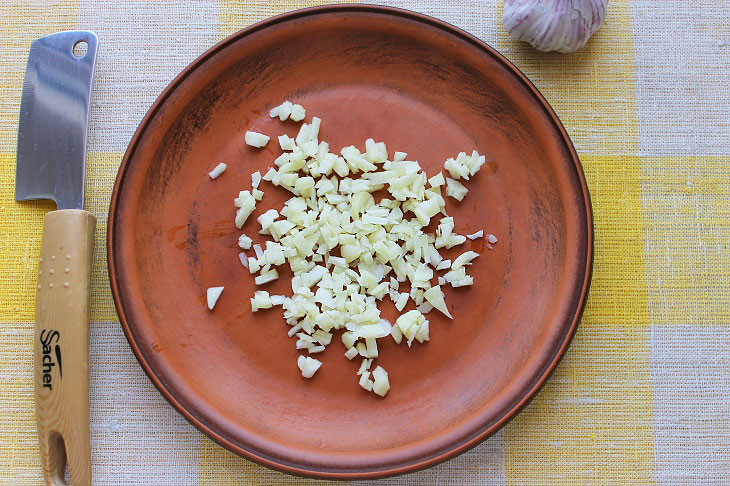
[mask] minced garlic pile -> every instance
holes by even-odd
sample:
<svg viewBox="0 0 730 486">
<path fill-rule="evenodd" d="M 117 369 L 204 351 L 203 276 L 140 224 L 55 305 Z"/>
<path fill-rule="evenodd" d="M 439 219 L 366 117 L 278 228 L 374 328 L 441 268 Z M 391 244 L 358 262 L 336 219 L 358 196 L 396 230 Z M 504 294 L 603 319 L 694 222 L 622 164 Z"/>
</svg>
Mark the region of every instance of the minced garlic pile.
<svg viewBox="0 0 730 486">
<path fill-rule="evenodd" d="M 329 143 L 319 140 L 320 119 L 314 116 L 310 123 L 304 123 L 295 139 L 282 135 L 277 138 L 283 152 L 264 176 L 257 172 L 252 175 L 252 189 L 241 191 L 234 201 L 236 208 L 235 224 L 240 229 L 264 195 L 259 188 L 262 179 L 290 191 L 293 195 L 280 210 L 270 209 L 258 217 L 260 233 L 272 237 L 262 248 L 244 234 L 238 239 L 241 249 L 253 249 L 254 256 L 239 255 L 241 262 L 255 277 L 256 285 L 263 285 L 280 277 L 276 267 L 288 264 L 293 272 L 291 296 L 271 295 L 265 290 L 257 291 L 251 300 L 252 311 L 281 305 L 291 338 L 297 336 L 296 348 L 308 354 L 299 356 L 297 364 L 304 378 L 311 378 L 323 363 L 311 356 L 322 351 L 332 342 L 334 330 L 344 330 L 341 336 L 347 358 L 363 357 L 358 373 L 360 386 L 383 397 L 390 388 L 388 374 L 380 365 L 370 372 L 372 360 L 378 357 L 377 340 L 390 336 L 397 344 L 429 341 L 429 321 L 424 316 L 434 308 L 451 318 L 441 286 L 459 287 L 473 285 L 473 278 L 467 274 L 467 268 L 479 254 L 467 250 L 452 261 L 443 259 L 438 250 L 462 245 L 468 237 L 454 233 L 454 220 L 446 214 L 443 192 L 461 202 L 468 190 L 457 179 L 470 180 L 485 162 L 485 157 L 474 151 L 470 156 L 463 152 L 445 162 L 444 167 L 450 178 L 440 172 L 429 179 L 417 161 L 407 160 L 407 153 L 395 152 L 390 159 L 385 143 L 367 139 L 364 153 L 354 146 L 344 147 L 338 155 L 329 151 Z M 388 297 L 401 312 L 410 298 L 418 308 L 404 313 L 393 324 L 381 317 L 377 302 Z M 301 121 L 306 116 L 303 106 L 286 102 L 270 111 L 270 116 Z M 245 138 L 249 145 L 260 148 L 268 144 L 269 136 L 247 131 Z M 223 288 L 216 288 L 208 300 L 211 310 Z M 434 217 L 439 219 L 435 234 L 424 231 Z M 390 194 L 377 201 L 372 194 L 383 189 Z M 410 285 L 410 292 L 399 292 L 400 284 L 407 281 Z M 483 237 L 483 229 L 467 236 L 471 239 Z M 430 283 L 438 271 L 445 272 L 437 277 L 438 285 Z M 491 247 L 497 240 L 491 233 L 487 238 Z"/>
</svg>

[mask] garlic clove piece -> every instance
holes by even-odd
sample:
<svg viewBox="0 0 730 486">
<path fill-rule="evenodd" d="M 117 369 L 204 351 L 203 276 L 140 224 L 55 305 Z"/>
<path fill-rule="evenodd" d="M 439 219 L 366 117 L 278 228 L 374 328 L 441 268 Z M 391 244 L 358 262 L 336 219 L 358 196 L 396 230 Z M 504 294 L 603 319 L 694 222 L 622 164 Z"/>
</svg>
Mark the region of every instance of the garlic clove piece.
<svg viewBox="0 0 730 486">
<path fill-rule="evenodd" d="M 503 25 L 513 38 L 527 42 L 537 49 L 543 51 L 556 51 L 566 53 L 575 51 L 581 48 L 600 27 L 606 18 L 607 0 L 504 0 Z"/>
<path fill-rule="evenodd" d="M 225 287 L 221 286 L 219 287 L 212 287 L 207 289 L 206 296 L 207 303 L 208 309 L 212 311 L 216 304 Z"/>
</svg>

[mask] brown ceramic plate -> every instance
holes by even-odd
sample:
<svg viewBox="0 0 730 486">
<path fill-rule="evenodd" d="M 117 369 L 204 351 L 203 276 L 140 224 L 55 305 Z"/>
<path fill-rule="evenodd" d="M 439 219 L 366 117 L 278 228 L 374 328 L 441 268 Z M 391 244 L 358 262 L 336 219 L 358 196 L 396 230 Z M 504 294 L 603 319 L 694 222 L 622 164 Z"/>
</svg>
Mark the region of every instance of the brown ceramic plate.
<svg viewBox="0 0 730 486">
<path fill-rule="evenodd" d="M 561 123 L 535 87 L 502 56 L 479 40 L 441 21 L 402 10 L 368 6 L 332 6 L 291 12 L 256 24 L 220 42 L 185 69 L 159 97 L 134 135 L 120 168 L 111 204 L 108 236 L 111 286 L 124 331 L 137 358 L 158 389 L 185 418 L 224 447 L 254 461 L 293 474 L 329 478 L 374 478 L 422 469 L 464 452 L 497 431 L 534 396 L 556 365 L 574 333 L 586 299 L 592 264 L 592 223 L 588 193 L 579 160 Z M 319 357 L 325 364 L 311 381 L 302 378 L 296 365 L 297 352 L 278 309 L 252 314 L 248 301 L 255 285 L 238 261 L 232 199 L 250 184 L 250 173 L 268 168 L 278 151 L 275 137 L 263 151 L 245 146 L 243 134 L 248 128 L 272 135 L 296 133 L 298 124 L 269 119 L 267 110 L 287 99 L 300 103 L 323 120 L 321 135 L 335 150 L 370 137 L 387 142 L 389 149 L 406 151 L 433 175 L 448 157 L 477 148 L 489 162 L 468 184 L 469 194 L 463 203 L 447 202 L 461 234 L 484 228 L 500 238 L 491 252 L 480 239 L 465 245 L 483 254 L 469 270 L 476 282 L 473 287 L 446 290 L 454 321 L 431 312 L 431 342 L 409 348 L 383 339 L 378 362 L 389 371 L 392 389 L 384 400 L 359 388 L 355 374 L 360 360 L 346 361 L 338 339 Z M 256 216 L 270 207 L 280 207 L 288 194 L 266 184 L 264 199 L 243 230 L 258 237 Z M 224 285 L 226 289 L 213 313 L 206 309 L 203 297 L 207 287 Z M 206 174 L 220 161 L 228 162 L 228 171 L 213 182 Z M 287 292 L 287 277 L 266 289 L 275 293 Z M 396 316 L 393 306 L 382 304 L 386 316 Z"/>
</svg>

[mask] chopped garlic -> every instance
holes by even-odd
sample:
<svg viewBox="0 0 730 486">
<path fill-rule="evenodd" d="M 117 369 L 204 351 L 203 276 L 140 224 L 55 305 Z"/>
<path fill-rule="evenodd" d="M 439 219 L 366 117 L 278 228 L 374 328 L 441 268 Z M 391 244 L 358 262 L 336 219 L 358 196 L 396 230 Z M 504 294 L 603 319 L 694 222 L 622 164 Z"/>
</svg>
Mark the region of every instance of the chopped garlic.
<svg viewBox="0 0 730 486">
<path fill-rule="evenodd" d="M 293 121 L 298 122 L 304 119 L 306 114 L 305 110 L 302 106 L 298 104 L 294 104 L 293 106 L 292 104 L 290 118 Z"/>
<path fill-rule="evenodd" d="M 354 346 L 356 341 L 357 341 L 357 336 L 355 333 L 351 331 L 346 331 L 348 332 L 343 333 L 341 339 L 346 348 L 350 348 Z"/>
<path fill-rule="evenodd" d="M 450 269 L 451 267 L 451 260 L 443 260 L 434 268 L 437 270 L 443 270 Z"/>
<path fill-rule="evenodd" d="M 441 286 L 448 284 L 455 287 L 473 285 L 473 278 L 465 272 L 477 254 L 467 251 L 452 261 L 443 257 L 438 250 L 462 245 L 468 237 L 454 233 L 454 219 L 447 215 L 445 195 L 463 200 L 468 191 L 457 179 L 470 180 L 485 161 L 475 150 L 470 156 L 463 152 L 445 162 L 444 170 L 429 178 L 417 161 L 408 161 L 406 152 L 394 152 L 391 161 L 386 143 L 367 138 L 363 151 L 354 145 L 343 147 L 339 154 L 330 152 L 330 144 L 319 139 L 321 120 L 313 116 L 310 123 L 302 123 L 295 138 L 280 134 L 278 141 L 283 151 L 263 176 L 258 170 L 251 175 L 251 191 L 241 191 L 236 199 L 236 225 L 241 228 L 264 195 L 259 188 L 262 179 L 293 194 L 280 209 L 269 209 L 257 217 L 261 234 L 271 236 L 263 248 L 244 235 L 239 238 L 239 246 L 253 250 L 255 257 L 238 256 L 260 286 L 279 278 L 278 266 L 287 264 L 294 275 L 291 281 L 292 296 L 272 295 L 262 290 L 255 291 L 250 303 L 254 312 L 280 305 L 291 337 L 296 336 L 295 347 L 310 354 L 323 352 L 340 329 L 347 360 L 362 356 L 360 386 L 383 397 L 390 388 L 387 372 L 380 367 L 370 372 L 370 365 L 379 355 L 377 340 L 390 336 L 398 343 L 427 342 L 430 338 L 430 325 L 425 315 L 434 308 L 451 318 Z M 286 101 L 270 111 L 269 116 L 302 121 L 306 114 L 303 107 Z M 401 314 L 393 325 L 382 317 L 377 303 L 387 295 Z M 309 357 L 299 356 L 298 363 L 304 377 L 311 377 L 322 363 Z M 264 147 L 270 137 L 249 131 L 245 139 Z M 427 228 L 440 212 L 438 226 L 433 234 Z M 433 286 L 434 270 L 446 271 Z M 413 300 L 418 309 L 404 312 L 409 300 Z M 400 284 L 411 285 L 408 291 L 400 292 Z M 386 197 L 373 197 L 380 190 L 387 192 Z M 481 231 L 468 236 L 472 239 L 484 236 Z"/>
<path fill-rule="evenodd" d="M 490 234 L 488 235 L 487 236 L 487 241 L 491 244 L 493 244 L 497 243 L 498 240 L 497 239 L 494 235 Z"/>
<path fill-rule="evenodd" d="M 240 192 L 238 197 L 234 200 L 234 204 L 238 209 L 236 213 L 235 221 L 236 227 L 240 229 L 253 211 L 255 209 L 256 201 L 248 190 Z"/>
<path fill-rule="evenodd" d="M 260 269 L 261 268 L 259 263 L 257 259 L 253 257 L 248 257 L 248 262 L 247 266 L 251 274 L 257 273 Z"/>
<path fill-rule="evenodd" d="M 253 247 L 253 249 L 257 259 L 263 259 L 264 252 L 263 251 L 262 247 L 258 244 L 254 244 Z"/>
<path fill-rule="evenodd" d="M 366 343 L 366 348 L 368 356 L 368 357 L 373 358 L 377 358 L 378 356 L 378 350 L 375 338 L 367 338 L 365 339 Z"/>
<path fill-rule="evenodd" d="M 396 324 L 400 329 L 402 333 L 408 340 L 408 345 L 410 346 L 418 331 L 422 324 L 426 321 L 424 316 L 417 310 L 412 310 L 402 315 L 397 319 Z"/>
<path fill-rule="evenodd" d="M 320 329 L 320 330 L 315 331 L 312 337 L 325 346 L 330 344 L 330 343 L 332 339 L 332 334 L 325 332 Z"/>
<path fill-rule="evenodd" d="M 311 378 L 321 366 L 322 362 L 309 356 L 305 357 L 300 355 L 298 358 L 297 363 L 303 377 L 307 378 Z"/>
<path fill-rule="evenodd" d="M 268 230 L 271 225 L 272 225 L 274 221 L 279 215 L 278 211 L 274 209 L 270 209 L 258 217 L 257 220 L 260 224 L 262 229 L 258 232 L 261 234 L 271 234 Z"/>
<path fill-rule="evenodd" d="M 269 298 L 271 298 L 272 305 L 276 306 L 281 305 L 282 305 L 286 302 L 287 298 L 285 296 L 281 295 L 273 295 Z"/>
<path fill-rule="evenodd" d="M 374 382 L 372 386 L 372 391 L 382 397 L 386 395 L 390 388 L 388 374 L 381 366 L 377 366 L 372 372 Z"/>
<path fill-rule="evenodd" d="M 363 388 L 368 391 L 372 391 L 373 385 L 373 381 L 369 379 L 370 375 L 370 371 L 367 371 L 362 374 L 360 379 L 359 381 L 359 385 Z"/>
<path fill-rule="evenodd" d="M 259 186 L 262 179 L 262 177 L 259 171 L 254 171 L 251 176 L 252 182 L 252 189 L 257 189 Z"/>
<path fill-rule="evenodd" d="M 457 270 L 465 265 L 469 265 L 471 261 L 478 257 L 479 255 L 478 253 L 471 251 L 467 251 L 462 254 L 453 261 L 452 266 L 452 270 Z"/>
<path fill-rule="evenodd" d="M 426 314 L 430 312 L 434 309 L 434 306 L 429 303 L 430 302 L 425 301 L 421 303 L 421 304 L 417 306 L 417 310 L 423 314 Z"/>
<path fill-rule="evenodd" d="M 263 285 L 274 280 L 278 279 L 279 275 L 276 269 L 272 269 L 266 272 L 262 272 L 260 275 L 255 278 L 256 285 Z"/>
<path fill-rule="evenodd" d="M 446 177 L 446 195 L 454 198 L 459 201 L 463 200 L 467 193 L 467 188 L 457 181 L 453 179 Z"/>
<path fill-rule="evenodd" d="M 450 158 L 444 163 L 444 167 L 451 175 L 455 179 L 463 178 L 469 181 L 469 176 L 475 175 L 476 173 L 485 162 L 485 156 L 480 156 L 475 149 L 470 157 L 464 152 L 459 153 L 456 159 Z"/>
<path fill-rule="evenodd" d="M 253 299 L 256 305 L 256 309 L 265 309 L 272 308 L 273 304 L 269 295 L 268 291 L 256 291 Z"/>
<path fill-rule="evenodd" d="M 420 324 L 417 331 L 416 330 L 415 339 L 420 343 L 422 343 L 429 340 L 429 321 L 426 320 Z"/>
<path fill-rule="evenodd" d="M 426 200 L 422 202 L 415 208 L 414 212 L 418 219 L 421 224 L 425 226 L 430 222 L 430 218 L 436 215 L 440 211 L 441 207 L 437 198 L 432 198 Z"/>
<path fill-rule="evenodd" d="M 284 101 L 282 104 L 270 110 L 269 114 L 271 118 L 279 117 L 280 121 L 284 121 L 289 118 L 292 111 L 292 103 L 288 101 Z"/>
<path fill-rule="evenodd" d="M 398 311 L 402 311 L 404 307 L 405 307 L 407 303 L 409 298 L 409 294 L 407 293 L 401 293 L 398 298 L 395 304 L 395 308 L 396 307 Z"/>
<path fill-rule="evenodd" d="M 252 242 L 251 238 L 244 234 L 243 234 L 239 237 L 238 242 L 238 246 L 243 249 L 250 249 L 252 244 Z"/>
<path fill-rule="evenodd" d="M 391 335 L 397 344 L 401 344 L 403 334 L 402 333 L 399 326 L 393 326 L 391 330 Z"/>
<path fill-rule="evenodd" d="M 209 175 L 211 179 L 215 179 L 219 176 L 226 170 L 227 166 L 225 163 L 219 163 L 213 170 L 209 172 Z"/>
<path fill-rule="evenodd" d="M 357 373 L 355 373 L 359 376 L 360 376 L 367 372 L 373 360 L 366 358 L 362 360 L 360 367 Z"/>
<path fill-rule="evenodd" d="M 468 286 L 473 284 L 473 278 L 465 273 L 465 266 L 461 266 L 457 269 L 453 269 L 445 274 L 444 277 L 445 281 L 450 283 L 453 287 L 457 287 Z"/>
<path fill-rule="evenodd" d="M 221 294 L 225 287 L 220 287 L 214 287 L 208 288 L 206 293 L 207 299 L 207 305 L 210 310 L 214 310 L 213 309 L 217 302 Z"/>
<path fill-rule="evenodd" d="M 435 286 L 430 288 L 424 292 L 424 296 L 427 301 L 435 308 L 451 319 L 453 319 L 446 305 L 443 292 L 439 286 Z"/>
<path fill-rule="evenodd" d="M 432 177 L 428 180 L 429 184 L 433 187 L 437 187 L 441 186 L 445 184 L 445 180 L 442 172 L 439 172 L 438 174 Z"/>
<path fill-rule="evenodd" d="M 278 139 L 281 149 L 285 151 L 292 151 L 296 148 L 296 144 L 295 140 L 289 137 L 285 134 L 278 136 Z M 266 179 L 266 175 L 264 179 L 269 180 L 271 179 Z"/>
<path fill-rule="evenodd" d="M 253 147 L 260 148 L 265 147 L 268 143 L 270 137 L 260 133 L 251 131 L 247 131 L 245 135 L 245 142 L 249 145 Z"/>
</svg>

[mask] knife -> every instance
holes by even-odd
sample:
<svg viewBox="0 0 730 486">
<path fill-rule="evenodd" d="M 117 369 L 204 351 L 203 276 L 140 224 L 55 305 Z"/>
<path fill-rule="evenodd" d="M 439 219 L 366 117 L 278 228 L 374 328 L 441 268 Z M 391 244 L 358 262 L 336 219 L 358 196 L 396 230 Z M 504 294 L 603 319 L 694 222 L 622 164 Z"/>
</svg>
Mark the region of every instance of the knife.
<svg viewBox="0 0 730 486">
<path fill-rule="evenodd" d="M 87 129 L 90 98 L 98 40 L 94 33 L 86 31 L 68 31 L 54 34 L 35 40 L 31 45 L 22 92 L 19 123 L 16 176 L 16 200 L 50 199 L 56 202 L 58 210 L 45 214 L 37 284 L 34 344 L 34 374 L 37 426 L 44 480 L 49 485 L 65 485 L 64 470 L 68 464 L 71 485 L 91 485 L 90 437 L 89 431 L 88 317 L 90 276 L 96 217 L 83 209 Z M 86 52 L 80 50 L 85 44 Z"/>
</svg>

